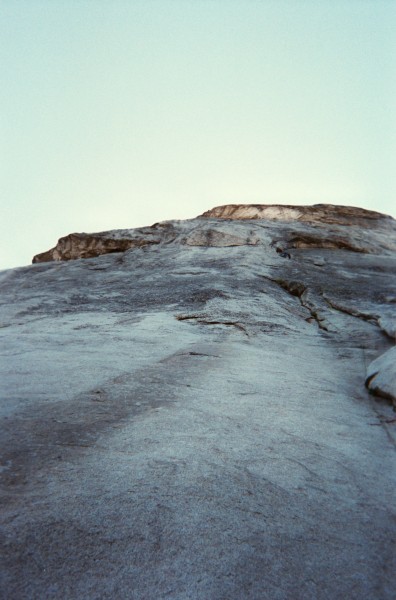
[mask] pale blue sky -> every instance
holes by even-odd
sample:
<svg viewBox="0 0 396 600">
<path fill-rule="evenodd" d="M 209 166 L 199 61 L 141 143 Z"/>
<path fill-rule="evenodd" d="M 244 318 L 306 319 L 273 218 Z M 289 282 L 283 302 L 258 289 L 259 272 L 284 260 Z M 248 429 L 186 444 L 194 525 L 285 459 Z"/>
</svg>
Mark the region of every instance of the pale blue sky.
<svg viewBox="0 0 396 600">
<path fill-rule="evenodd" d="M 0 268 L 29 264 L 34 254 L 52 247 L 59 237 L 74 231 L 94 231 L 147 225 L 163 219 L 190 218 L 214 206 L 227 203 L 319 203 L 352 204 L 396 215 L 396 35 L 396 1 L 374 0 L 141 0 L 28 0 L 0 1 L 1 247 Z"/>
</svg>

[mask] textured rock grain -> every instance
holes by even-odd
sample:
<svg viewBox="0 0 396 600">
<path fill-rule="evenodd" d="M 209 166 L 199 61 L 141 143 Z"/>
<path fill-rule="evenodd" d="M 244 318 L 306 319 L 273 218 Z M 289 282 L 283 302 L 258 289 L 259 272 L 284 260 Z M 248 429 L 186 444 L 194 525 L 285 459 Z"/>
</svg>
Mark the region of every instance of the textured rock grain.
<svg viewBox="0 0 396 600">
<path fill-rule="evenodd" d="M 356 207 L 321 204 L 310 206 L 238 204 L 219 206 L 205 212 L 202 216 L 206 218 L 241 219 L 260 219 L 286 221 L 299 221 L 311 224 L 328 225 L 334 224 L 346 226 L 354 226 L 374 228 L 378 226 L 382 228 L 387 227 L 395 231 L 395 223 L 392 217 L 373 211 Z"/>
<path fill-rule="evenodd" d="M 396 405 L 396 347 L 393 347 L 375 360 L 370 364 L 367 370 L 367 375 L 366 384 L 369 390 L 374 394 L 391 400 Z"/>
<path fill-rule="evenodd" d="M 395 598 L 395 420 L 391 402 L 394 397 L 395 225 L 392 218 L 348 206 L 280 207 L 241 206 L 217 208 L 196 219 L 164 222 L 142 229 L 68 235 L 53 249 L 36 257 L 34 266 L 0 272 L 1 491 L 2 517 L 0 597 L 20 600 L 71 599 L 275 600 L 390 599 Z"/>
</svg>

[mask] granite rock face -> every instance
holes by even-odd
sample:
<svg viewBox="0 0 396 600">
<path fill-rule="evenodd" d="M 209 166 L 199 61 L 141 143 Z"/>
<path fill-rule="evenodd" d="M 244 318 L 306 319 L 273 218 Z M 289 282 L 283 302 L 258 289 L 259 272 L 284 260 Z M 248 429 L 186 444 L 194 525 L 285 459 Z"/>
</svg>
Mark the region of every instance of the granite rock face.
<svg viewBox="0 0 396 600">
<path fill-rule="evenodd" d="M 327 226 L 332 224 L 348 226 L 356 226 L 364 228 L 388 228 L 394 231 L 395 224 L 393 218 L 378 212 L 355 207 L 326 204 L 320 204 L 309 206 L 239 204 L 219 206 L 203 213 L 202 217 L 209 218 L 215 218 L 245 220 L 260 219 L 282 221 L 298 221 L 310 224 L 314 224 Z"/>
<path fill-rule="evenodd" d="M 396 347 L 393 347 L 386 352 L 371 363 L 368 368 L 367 373 L 366 385 L 373 394 L 387 398 L 396 403 Z"/>
<path fill-rule="evenodd" d="M 147 245 L 156 244 L 165 241 L 165 236 L 156 235 L 154 228 L 143 228 L 139 230 L 120 230 L 90 234 L 82 233 L 73 233 L 59 239 L 57 244 L 54 248 L 33 257 L 33 263 L 63 260 L 72 260 L 80 258 L 90 258 L 110 253 L 119 252 L 124 252 L 129 249 L 143 247 Z"/>
<path fill-rule="evenodd" d="M 2 564 L 1 597 L 23 599 L 66 598 L 197 599 L 393 599 L 396 593 L 395 576 L 395 389 L 396 223 L 391 217 L 353 207 L 234 205 L 216 208 L 193 220 L 164 222 L 138 229 L 65 236 L 54 248 L 35 257 L 33 266 L 1 272 L 1 434 Z"/>
</svg>

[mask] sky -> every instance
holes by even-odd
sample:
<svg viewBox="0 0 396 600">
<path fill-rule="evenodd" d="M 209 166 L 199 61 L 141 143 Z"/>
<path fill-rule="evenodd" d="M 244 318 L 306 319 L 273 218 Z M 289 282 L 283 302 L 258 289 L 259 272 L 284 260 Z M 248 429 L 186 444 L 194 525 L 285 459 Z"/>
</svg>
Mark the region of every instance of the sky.
<svg viewBox="0 0 396 600">
<path fill-rule="evenodd" d="M 163 220 L 192 218 L 212 207 L 226 203 L 301 204 L 328 203 L 353 205 L 396 215 L 396 0 L 0 0 L 0 269 L 30 264 L 33 255 L 54 246 L 58 238 L 72 232 L 90 232 L 147 225 Z"/>
</svg>

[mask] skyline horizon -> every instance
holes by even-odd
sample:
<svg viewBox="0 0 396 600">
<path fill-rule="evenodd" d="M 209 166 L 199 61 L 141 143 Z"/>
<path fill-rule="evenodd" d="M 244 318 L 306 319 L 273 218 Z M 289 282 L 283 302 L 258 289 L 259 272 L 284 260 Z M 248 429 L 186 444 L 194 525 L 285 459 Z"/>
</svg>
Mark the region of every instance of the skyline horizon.
<svg viewBox="0 0 396 600">
<path fill-rule="evenodd" d="M 0 188 L 2 217 L 0 221 L 0 270 L 25 265 L 34 254 L 73 230 L 94 232 L 144 226 L 153 221 L 192 218 L 216 206 L 228 204 L 281 204 L 306 205 L 322 203 L 360 207 L 396 217 L 396 36 L 396 3 L 385 0 L 302 0 L 230 1 L 180 0 L 114 0 L 110 3 L 61 0 L 20 0 L 16 3 L 0 3 L 0 80 L 3 92 L 0 98 Z"/>
<path fill-rule="evenodd" d="M 332 206 L 342 208 L 350 208 L 361 209 L 370 212 L 376 213 L 396 220 L 396 216 L 391 214 L 360 206 L 349 204 L 349 205 L 337 203 L 325 202 L 312 203 L 308 204 L 299 203 L 297 204 L 276 202 L 278 203 L 246 203 L 242 202 L 234 203 L 217 204 L 194 216 L 186 217 L 182 219 L 175 218 L 165 219 L 158 221 L 154 221 L 137 225 L 133 227 L 120 227 L 113 229 L 107 229 L 91 231 L 70 231 L 61 235 L 54 240 L 51 247 L 55 247 L 60 239 L 72 234 L 79 234 L 84 233 L 89 234 L 102 233 L 108 231 L 113 231 L 129 229 L 131 230 L 140 228 L 149 227 L 155 223 L 171 221 L 176 221 L 193 220 L 201 217 L 206 213 L 218 208 L 229 206 L 249 206 L 258 207 L 263 206 L 274 207 L 276 206 L 293 208 L 298 207 L 305 207 Z M 22 264 L 4 268 L 0 268 L 0 272 L 16 268 L 23 268 L 31 265 L 34 255 L 47 251 L 42 249 L 37 251 L 31 256 L 31 261 L 26 264 Z M 227 220 L 227 217 L 216 217 L 220 219 Z M 260 220 L 261 219 L 253 218 L 252 221 Z"/>
</svg>

